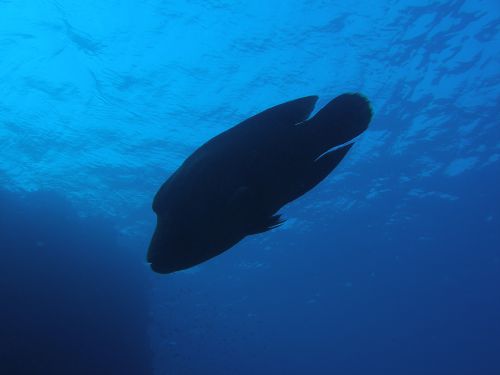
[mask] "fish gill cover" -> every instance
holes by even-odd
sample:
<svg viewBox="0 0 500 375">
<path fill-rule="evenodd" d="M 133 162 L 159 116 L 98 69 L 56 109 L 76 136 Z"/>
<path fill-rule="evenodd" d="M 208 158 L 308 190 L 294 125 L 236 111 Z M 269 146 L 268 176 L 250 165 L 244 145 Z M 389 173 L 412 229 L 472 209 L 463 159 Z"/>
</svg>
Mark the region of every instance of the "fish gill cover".
<svg viewBox="0 0 500 375">
<path fill-rule="evenodd" d="M 94 247 L 97 264 L 107 263 L 109 254 L 97 244 L 115 236 L 134 247 L 122 255 L 137 277 L 127 281 L 124 271 L 111 268 L 105 290 L 144 285 L 133 292 L 130 304 L 139 303 L 138 315 L 151 314 L 144 332 L 149 332 L 156 374 L 311 374 L 499 374 L 500 294 L 499 182 L 500 138 L 498 111 L 500 99 L 500 6 L 494 0 L 390 1 L 348 3 L 317 0 L 262 1 L 57 1 L 1 0 L 0 7 L 0 178 L 5 194 L 0 207 L 5 226 L 28 192 L 49 191 L 70 204 L 74 221 L 103 215 L 113 223 L 102 233 L 90 225 L 95 244 L 76 245 L 83 230 L 46 224 L 48 233 L 59 241 L 70 231 L 73 255 Z M 374 105 L 373 123 L 336 171 L 316 189 L 284 210 L 288 223 L 266 235 L 248 239 L 228 253 L 191 270 L 164 278 L 141 274 L 148 267 L 143 256 L 154 225 L 150 201 L 161 183 L 202 143 L 240 121 L 272 105 L 306 95 L 319 94 L 318 109 L 341 92 L 363 92 Z M 35 286 L 47 281 L 25 279 L 23 254 L 31 254 L 28 262 L 44 264 L 63 281 L 69 276 L 61 270 L 77 258 L 46 261 L 33 234 L 38 226 L 22 220 L 48 220 L 58 212 L 49 205 L 36 210 L 22 209 L 12 229 L 1 231 L 1 258 L 16 266 L 0 275 L 5 294 L 2 312 L 3 324 L 24 324 L 15 314 L 22 291 L 12 285 L 26 286 L 31 306 L 41 299 L 49 315 L 58 311 L 48 307 L 50 293 L 38 295 Z M 104 268 L 88 273 L 81 279 L 93 286 Z M 143 282 L 153 286 L 148 304 L 139 301 L 147 292 Z M 63 249 L 54 242 L 48 254 L 59 254 Z M 13 241 L 12 232 L 31 241 Z M 120 299 L 111 310 L 115 311 L 126 304 Z M 47 198 L 33 195 L 35 201 L 45 202 Z M 92 301 L 91 288 L 82 291 Z"/>
</svg>

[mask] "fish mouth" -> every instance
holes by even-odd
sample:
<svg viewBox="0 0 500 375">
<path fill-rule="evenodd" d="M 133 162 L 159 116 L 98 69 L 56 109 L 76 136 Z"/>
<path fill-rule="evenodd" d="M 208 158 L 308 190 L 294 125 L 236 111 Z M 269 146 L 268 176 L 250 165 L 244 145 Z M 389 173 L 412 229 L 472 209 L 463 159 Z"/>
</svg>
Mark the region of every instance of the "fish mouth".
<svg viewBox="0 0 500 375">
<path fill-rule="evenodd" d="M 171 266 L 171 262 L 168 260 L 164 251 L 162 251 L 162 247 L 163 243 L 158 226 L 157 225 L 154 232 L 150 243 L 148 248 L 147 255 L 147 262 L 149 263 L 151 270 L 157 273 L 162 274 L 166 274 L 170 273 L 174 271 Z"/>
<path fill-rule="evenodd" d="M 157 227 L 153 234 L 153 236 L 149 245 L 146 257 L 152 271 L 161 274 L 169 274 L 188 268 L 192 265 L 189 258 L 186 259 L 182 254 L 183 254 L 170 239 L 166 237 L 162 231 Z"/>
<path fill-rule="evenodd" d="M 174 272 L 174 271 L 170 269 L 170 268 L 160 264 L 150 262 L 150 267 L 153 272 L 160 274 L 168 274 Z"/>
<path fill-rule="evenodd" d="M 192 266 L 192 264 L 183 262 L 177 262 L 164 254 L 152 251 L 149 251 L 147 255 L 147 261 L 149 264 L 152 271 L 159 274 L 169 274 L 180 271 L 184 270 Z"/>
<path fill-rule="evenodd" d="M 147 261 L 149 264 L 151 269 L 155 272 L 161 274 L 166 274 L 170 273 L 174 271 L 167 261 L 165 261 L 159 252 L 154 250 L 150 247 L 147 254 Z"/>
<path fill-rule="evenodd" d="M 166 274 L 171 273 L 175 271 L 175 269 L 172 269 L 171 265 L 159 256 L 159 255 L 160 254 L 149 251 L 147 257 L 147 262 L 149 263 L 151 270 L 157 273 L 162 274 Z"/>
</svg>

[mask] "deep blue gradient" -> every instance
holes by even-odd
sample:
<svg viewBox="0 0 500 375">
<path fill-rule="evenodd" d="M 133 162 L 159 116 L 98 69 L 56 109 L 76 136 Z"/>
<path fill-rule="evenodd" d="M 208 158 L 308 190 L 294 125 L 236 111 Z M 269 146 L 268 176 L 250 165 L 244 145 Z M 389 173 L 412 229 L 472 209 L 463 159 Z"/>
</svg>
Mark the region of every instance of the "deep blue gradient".
<svg viewBox="0 0 500 375">
<path fill-rule="evenodd" d="M 151 373 L 150 354 L 147 331 L 148 319 L 145 277 L 139 266 L 137 257 L 130 255 L 130 249 L 118 245 L 111 222 L 98 217 L 80 218 L 68 202 L 54 193 L 39 192 L 26 194 L 22 196 L 0 191 L 0 237 L 3 241 L 0 256 L 0 290 L 2 298 L 2 308 L 0 312 L 0 367 L 2 374 L 52 374 L 56 375 L 119 374 L 130 375 Z"/>
<path fill-rule="evenodd" d="M 133 373 L 178 374 L 251 374 L 500 375 L 500 56 L 500 6 L 496 0 L 394 0 L 343 2 L 317 0 L 257 1 L 200 0 L 54 1 L 0 0 L 0 218 L 0 274 L 2 337 L 0 358 L 8 373 L 33 373 L 18 366 L 51 366 L 61 373 L 75 373 L 75 363 L 83 374 L 100 362 L 104 373 L 125 374 L 125 366 Z M 361 91 L 372 101 L 375 119 L 339 167 L 319 187 L 284 209 L 285 225 L 269 233 L 248 238 L 223 255 L 190 270 L 167 276 L 152 275 L 144 258 L 155 220 L 149 205 L 156 190 L 193 150 L 211 137 L 264 108 L 302 96 L 320 94 L 318 107 L 345 91 Z M 119 340 L 126 331 L 129 345 Z"/>
</svg>

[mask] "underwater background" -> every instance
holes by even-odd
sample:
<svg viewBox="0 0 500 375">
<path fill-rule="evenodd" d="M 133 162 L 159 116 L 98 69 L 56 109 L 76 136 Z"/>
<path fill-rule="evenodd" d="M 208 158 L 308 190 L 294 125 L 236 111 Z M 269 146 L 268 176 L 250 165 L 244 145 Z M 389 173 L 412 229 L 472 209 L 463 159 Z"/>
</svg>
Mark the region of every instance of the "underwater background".
<svg viewBox="0 0 500 375">
<path fill-rule="evenodd" d="M 0 0 L 0 374 L 322 374 L 455 374 L 499 375 L 500 367 L 500 3 L 495 0 L 388 0 L 372 1 L 282 0 L 260 1 L 196 0 L 188 1 L 130 0 L 84 1 Z M 337 169 L 313 191 L 281 210 L 288 222 L 269 233 L 249 237 L 229 251 L 193 269 L 165 276 L 152 273 L 144 257 L 155 222 L 150 202 L 159 186 L 201 143 L 267 107 L 307 95 L 320 95 L 319 108 L 342 92 L 361 92 L 371 100 L 375 116 L 369 128 Z"/>
</svg>

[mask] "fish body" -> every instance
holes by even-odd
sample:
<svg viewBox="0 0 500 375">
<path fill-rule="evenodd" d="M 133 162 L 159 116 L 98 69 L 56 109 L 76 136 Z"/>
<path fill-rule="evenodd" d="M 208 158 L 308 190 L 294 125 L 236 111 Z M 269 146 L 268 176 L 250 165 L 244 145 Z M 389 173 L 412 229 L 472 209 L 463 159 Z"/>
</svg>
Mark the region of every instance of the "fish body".
<svg viewBox="0 0 500 375">
<path fill-rule="evenodd" d="M 150 244 L 147 257 L 153 271 L 160 273 L 169 273 L 189 268 L 210 259 L 227 250 L 249 235 L 265 232 L 278 226 L 283 222 L 278 212 L 283 206 L 301 196 L 321 182 L 342 160 L 353 144 L 352 140 L 366 130 L 373 114 L 368 100 L 360 94 L 344 94 L 335 98 L 309 119 L 318 98 L 314 96 L 304 97 L 275 106 L 249 118 L 211 139 L 196 150 L 165 182 L 154 197 L 153 209 L 157 216 L 157 225 Z"/>
</svg>

